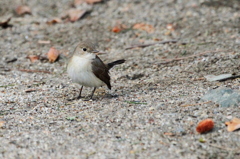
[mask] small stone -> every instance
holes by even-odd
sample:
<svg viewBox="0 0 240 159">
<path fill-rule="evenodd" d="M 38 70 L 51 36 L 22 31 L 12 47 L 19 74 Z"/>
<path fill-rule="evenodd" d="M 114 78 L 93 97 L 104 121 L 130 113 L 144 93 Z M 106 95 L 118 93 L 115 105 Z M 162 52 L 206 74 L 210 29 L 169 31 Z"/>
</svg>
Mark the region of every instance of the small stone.
<svg viewBox="0 0 240 159">
<path fill-rule="evenodd" d="M 149 110 L 155 110 L 155 108 L 153 107 L 149 107 Z"/>
<path fill-rule="evenodd" d="M 213 81 L 218 81 L 223 80 L 229 78 L 233 76 L 232 74 L 222 74 L 217 76 L 213 75 L 208 75 L 204 76 L 207 80 L 212 82 Z"/>
<path fill-rule="evenodd" d="M 201 98 L 204 101 L 212 101 L 219 104 L 222 107 L 239 106 L 240 104 L 240 92 L 238 91 L 233 90 L 228 88 L 222 87 L 220 87 L 220 88 L 212 90 L 211 90 Z"/>
</svg>

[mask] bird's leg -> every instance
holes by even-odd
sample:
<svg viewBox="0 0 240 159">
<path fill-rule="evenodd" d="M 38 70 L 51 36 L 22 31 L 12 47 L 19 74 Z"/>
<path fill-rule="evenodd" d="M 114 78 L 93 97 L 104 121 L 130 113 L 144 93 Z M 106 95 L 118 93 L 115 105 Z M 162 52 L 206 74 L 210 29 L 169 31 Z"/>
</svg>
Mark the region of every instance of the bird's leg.
<svg viewBox="0 0 240 159">
<path fill-rule="evenodd" d="M 94 88 L 91 95 L 90 99 L 92 99 L 94 93 L 96 89 L 96 87 L 94 87 Z"/>
<path fill-rule="evenodd" d="M 78 96 L 77 99 L 80 99 L 81 97 L 81 92 L 82 94 L 83 85 L 81 88 Z"/>
</svg>

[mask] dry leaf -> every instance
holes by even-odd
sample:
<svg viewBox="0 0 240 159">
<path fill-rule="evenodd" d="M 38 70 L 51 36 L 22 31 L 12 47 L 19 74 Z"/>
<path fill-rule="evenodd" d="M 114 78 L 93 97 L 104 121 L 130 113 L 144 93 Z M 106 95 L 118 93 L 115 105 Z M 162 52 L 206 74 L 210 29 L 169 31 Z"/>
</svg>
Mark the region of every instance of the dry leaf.
<svg viewBox="0 0 240 159">
<path fill-rule="evenodd" d="M 226 122 L 224 123 L 228 126 L 227 130 L 230 132 L 234 131 L 235 130 L 240 129 L 240 119 L 237 118 L 233 118 L 232 121 L 228 122 Z"/>
<path fill-rule="evenodd" d="M 123 29 L 118 26 L 114 26 L 116 27 L 113 27 L 111 31 L 115 33 L 118 33 Z"/>
<path fill-rule="evenodd" d="M 212 119 L 204 119 L 206 120 L 202 120 L 198 125 L 196 128 L 196 131 L 200 133 L 204 133 L 212 130 L 214 126 L 214 123 Z"/>
<path fill-rule="evenodd" d="M 54 18 L 51 20 L 47 21 L 47 24 L 52 25 L 52 24 L 61 23 L 63 21 L 59 18 Z"/>
<path fill-rule="evenodd" d="M 118 23 L 111 29 L 112 32 L 117 33 L 121 32 L 122 30 L 127 29 L 127 26 L 123 24 L 119 23 L 121 22 L 116 22 Z"/>
<path fill-rule="evenodd" d="M 30 55 L 26 57 L 29 58 L 31 62 L 35 62 L 35 61 L 39 60 L 39 56 L 37 55 Z"/>
<path fill-rule="evenodd" d="M 165 132 L 164 135 L 170 136 L 174 136 L 174 134 L 170 132 Z"/>
<path fill-rule="evenodd" d="M 18 6 L 15 10 L 18 15 L 31 14 L 31 9 L 27 6 L 23 6 L 25 5 L 21 6 Z"/>
<path fill-rule="evenodd" d="M 68 15 L 70 19 L 71 22 L 74 22 L 81 18 L 86 12 L 86 10 L 72 9 L 68 11 Z"/>
<path fill-rule="evenodd" d="M 152 39 L 155 41 L 162 41 L 162 39 L 156 38 Z"/>
<path fill-rule="evenodd" d="M 13 26 L 8 24 L 10 22 L 11 18 L 10 16 L 8 19 L 2 22 L 0 22 L 0 27 L 4 28 L 11 27 Z"/>
<path fill-rule="evenodd" d="M 6 121 L 0 121 L 0 128 L 4 126 L 5 122 Z"/>
<path fill-rule="evenodd" d="M 58 50 L 53 47 L 52 46 L 47 54 L 48 58 L 50 62 L 54 62 L 58 59 L 59 55 L 60 54 Z"/>
<path fill-rule="evenodd" d="M 154 27 L 152 25 L 141 23 L 136 23 L 135 25 L 134 23 L 133 29 L 143 30 L 149 33 L 155 32 L 153 31 L 155 30 Z"/>
</svg>

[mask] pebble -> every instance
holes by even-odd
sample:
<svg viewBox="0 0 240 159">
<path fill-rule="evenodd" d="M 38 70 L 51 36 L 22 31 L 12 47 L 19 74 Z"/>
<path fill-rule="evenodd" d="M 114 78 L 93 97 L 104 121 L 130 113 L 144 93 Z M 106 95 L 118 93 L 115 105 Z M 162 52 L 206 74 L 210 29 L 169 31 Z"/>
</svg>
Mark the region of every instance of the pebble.
<svg viewBox="0 0 240 159">
<path fill-rule="evenodd" d="M 219 104 L 222 107 L 239 106 L 240 104 L 240 92 L 229 88 L 223 87 L 219 87 L 221 88 L 211 90 L 207 93 L 201 98 L 204 101 L 212 101 Z"/>
<path fill-rule="evenodd" d="M 203 76 L 209 81 L 218 81 L 223 80 L 234 76 L 231 74 L 222 74 L 217 76 L 213 75 L 211 75 Z"/>
</svg>

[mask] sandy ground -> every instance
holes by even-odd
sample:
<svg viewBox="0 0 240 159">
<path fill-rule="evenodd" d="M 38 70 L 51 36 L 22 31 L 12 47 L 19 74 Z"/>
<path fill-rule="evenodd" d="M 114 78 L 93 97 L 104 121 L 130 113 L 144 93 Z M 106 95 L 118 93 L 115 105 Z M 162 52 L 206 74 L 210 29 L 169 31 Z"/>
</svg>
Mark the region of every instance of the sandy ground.
<svg viewBox="0 0 240 159">
<path fill-rule="evenodd" d="M 86 4 L 78 5 L 79 9 L 88 9 L 87 13 L 79 20 L 72 23 L 65 20 L 61 23 L 50 25 L 45 23 L 55 17 L 60 17 L 73 7 L 73 0 L 63 0 L 41 1 L 34 0 L 28 1 L 0 0 L 0 20 L 3 21 L 10 17 L 12 26 L 5 29 L 0 28 L 0 124 L 0 158 L 136 158 L 240 158 L 240 131 L 228 132 L 224 123 L 235 117 L 240 118 L 240 106 L 230 107 L 220 107 L 217 103 L 200 101 L 201 97 L 209 91 L 222 86 L 236 90 L 240 90 L 240 78 L 221 82 L 209 82 L 203 76 L 211 74 L 240 73 L 240 54 L 239 50 L 240 42 L 239 28 L 240 24 L 239 1 L 235 0 L 224 1 L 220 0 L 183 0 L 179 1 L 149 0 L 110 0 L 92 5 Z M 93 101 L 77 100 L 72 99 L 77 96 L 80 86 L 71 82 L 67 75 L 65 60 L 74 49 L 78 42 L 87 39 L 98 41 L 99 49 L 109 53 L 100 57 L 107 63 L 122 58 L 126 59 L 126 63 L 115 67 L 111 71 L 111 78 L 112 90 L 108 90 L 105 86 L 96 90 Z M 61 57 L 56 63 L 50 63 L 46 60 L 39 60 L 33 63 L 26 57 L 30 55 L 39 55 L 44 56 L 52 46 L 61 51 Z M 215 122 L 215 127 L 211 132 L 204 134 L 198 134 L 195 129 L 198 122 L 209 117 Z M 32 15 L 17 16 L 13 11 L 17 6 L 24 3 L 31 8 Z M 177 43 L 158 44 L 142 48 L 124 49 L 137 44 L 146 44 L 177 39 Z M 136 29 L 132 27 L 138 23 L 149 24 L 147 30 Z M 116 26 L 123 26 L 122 32 L 115 33 L 110 30 Z M 91 92 L 92 88 L 85 88 L 82 94 L 87 97 Z M 38 41 L 50 41 L 50 44 L 43 44 Z"/>
</svg>

